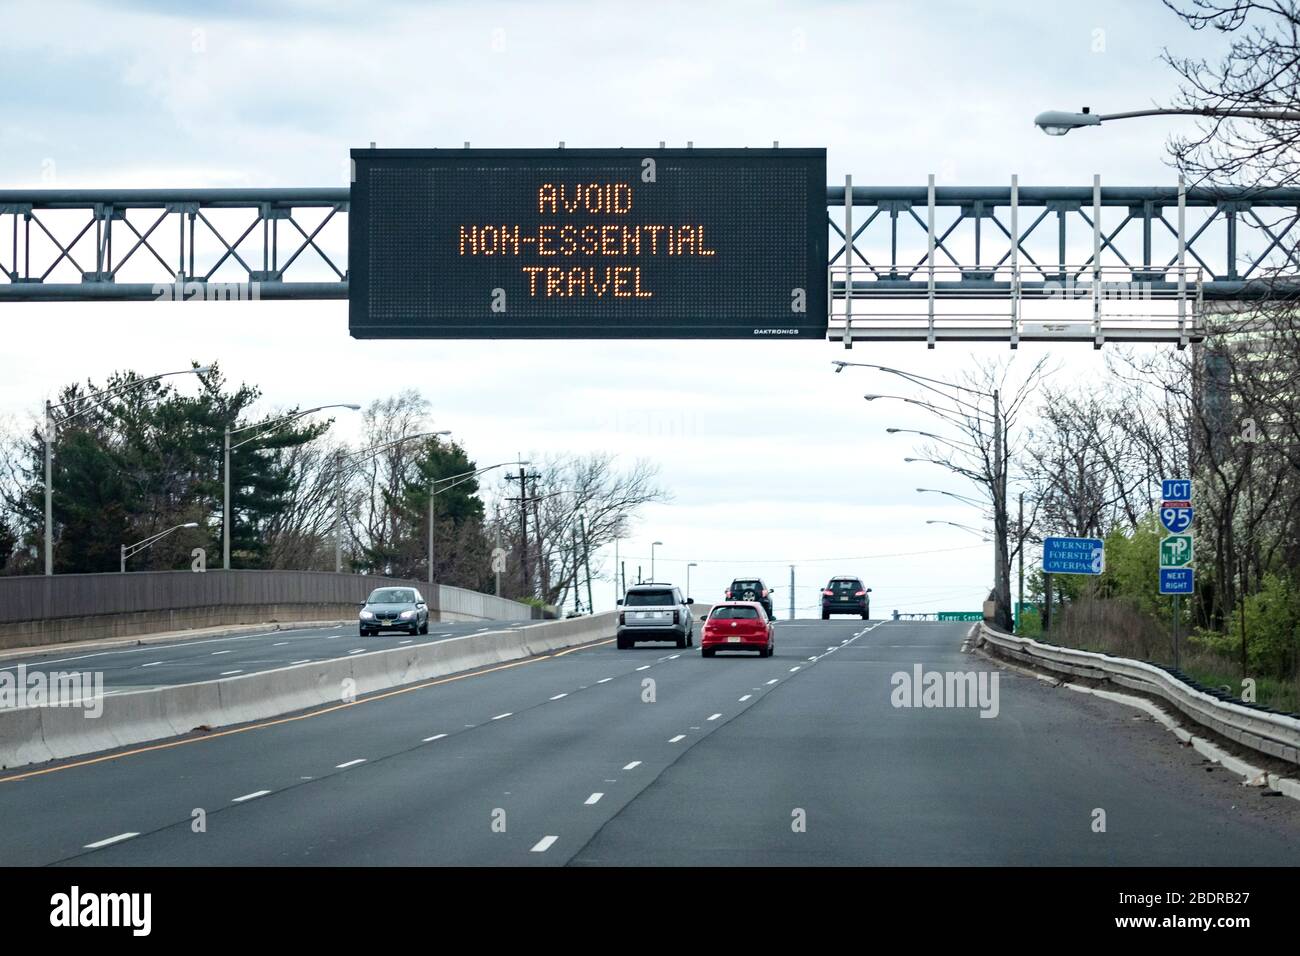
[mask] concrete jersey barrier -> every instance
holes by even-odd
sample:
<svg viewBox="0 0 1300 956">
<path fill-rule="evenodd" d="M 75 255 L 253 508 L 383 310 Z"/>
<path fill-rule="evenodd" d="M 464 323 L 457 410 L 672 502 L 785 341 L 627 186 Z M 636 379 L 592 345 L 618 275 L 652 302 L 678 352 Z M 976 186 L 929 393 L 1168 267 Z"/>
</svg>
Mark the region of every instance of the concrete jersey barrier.
<svg viewBox="0 0 1300 956">
<path fill-rule="evenodd" d="M 503 663 L 613 637 L 617 620 L 615 612 L 446 639 L 228 678 L 102 696 L 102 714 L 91 718 L 83 707 L 25 707 L 0 710 L 0 767 L 14 768 L 191 734 L 197 729 L 227 727 L 331 704 L 347 706 L 351 700 L 371 693 L 499 663 Z"/>
</svg>

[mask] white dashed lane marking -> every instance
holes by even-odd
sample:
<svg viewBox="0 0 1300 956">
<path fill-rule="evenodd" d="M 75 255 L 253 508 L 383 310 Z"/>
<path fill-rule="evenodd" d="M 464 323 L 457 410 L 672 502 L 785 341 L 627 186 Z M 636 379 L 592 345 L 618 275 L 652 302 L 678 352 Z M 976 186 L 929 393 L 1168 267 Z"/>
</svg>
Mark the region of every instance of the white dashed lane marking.
<svg viewBox="0 0 1300 956">
<path fill-rule="evenodd" d="M 440 733 L 438 734 L 424 738 L 422 742 L 432 742 L 443 738 L 447 736 L 445 733 Z"/>
<path fill-rule="evenodd" d="M 271 793 L 271 791 L 263 789 L 233 799 L 232 803 L 240 803 L 260 797 Z"/>
<path fill-rule="evenodd" d="M 345 769 L 366 762 L 364 758 L 360 758 L 337 765 L 336 764 L 336 769 Z"/>
<path fill-rule="evenodd" d="M 492 720 L 500 720 L 512 716 L 512 712 L 506 712 L 493 717 Z"/>
<path fill-rule="evenodd" d="M 603 792 L 594 792 L 584 801 L 585 805 L 594 805 L 604 796 Z"/>
<path fill-rule="evenodd" d="M 557 840 L 559 836 L 553 835 L 549 835 L 544 837 L 536 844 L 531 848 L 531 852 L 544 852 L 550 848 Z"/>
<path fill-rule="evenodd" d="M 631 770 L 641 765 L 641 761 L 632 761 L 626 765 L 621 769 L 626 770 Z"/>
<path fill-rule="evenodd" d="M 668 742 L 673 743 L 679 742 L 685 738 L 685 734 L 678 734 L 669 740 Z"/>
<path fill-rule="evenodd" d="M 751 694 L 747 694 L 739 698 L 739 702 L 743 702 L 749 700 L 752 696 Z"/>
<path fill-rule="evenodd" d="M 137 832 L 127 832 L 92 843 L 85 845 L 84 848 L 89 849 L 96 849 L 129 839 L 133 838 L 139 835 Z"/>
<path fill-rule="evenodd" d="M 715 713 L 708 718 L 709 721 L 713 721 L 718 719 L 723 715 L 720 713 Z"/>
<path fill-rule="evenodd" d="M 551 701 L 555 701 L 563 698 L 568 696 L 567 693 L 560 693 L 555 695 L 550 698 Z"/>
</svg>

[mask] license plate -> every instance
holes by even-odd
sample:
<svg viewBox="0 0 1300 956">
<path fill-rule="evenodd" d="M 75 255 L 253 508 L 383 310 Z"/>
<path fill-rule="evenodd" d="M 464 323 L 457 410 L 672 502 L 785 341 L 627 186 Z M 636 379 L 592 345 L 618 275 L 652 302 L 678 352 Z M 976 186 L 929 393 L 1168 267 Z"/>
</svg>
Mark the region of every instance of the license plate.
<svg viewBox="0 0 1300 956">
<path fill-rule="evenodd" d="M 651 618 L 654 614 L 651 612 L 639 612 L 638 618 L 643 620 Z"/>
<path fill-rule="evenodd" d="M 726 639 L 728 643 L 740 643 L 742 639 L 738 636 L 730 636 Z"/>
</svg>

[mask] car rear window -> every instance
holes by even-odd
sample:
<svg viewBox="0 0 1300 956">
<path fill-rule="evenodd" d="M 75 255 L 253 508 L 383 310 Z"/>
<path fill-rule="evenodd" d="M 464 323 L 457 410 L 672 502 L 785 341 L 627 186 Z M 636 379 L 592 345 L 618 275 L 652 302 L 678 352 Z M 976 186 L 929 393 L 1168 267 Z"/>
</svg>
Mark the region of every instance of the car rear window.
<svg viewBox="0 0 1300 956">
<path fill-rule="evenodd" d="M 832 581 L 830 587 L 832 590 L 855 592 L 862 589 L 861 583 L 856 580 L 841 580 L 837 581 Z"/>
<path fill-rule="evenodd" d="M 673 593 L 667 590 L 655 590 L 653 591 L 632 591 L 628 593 L 624 602 L 626 606 L 661 606 L 674 604 Z"/>
<path fill-rule="evenodd" d="M 387 588 L 374 590 L 368 599 L 368 603 L 377 604 L 387 604 L 410 603 L 415 601 L 414 592 L 409 589 Z"/>
<path fill-rule="evenodd" d="M 749 620 L 758 619 L 758 613 L 755 608 L 739 606 L 721 606 L 714 609 L 710 618 L 717 620 Z"/>
<path fill-rule="evenodd" d="M 757 592 L 762 589 L 760 581 L 754 580 L 738 580 L 733 582 L 731 589 L 734 592 L 747 590 Z"/>
</svg>

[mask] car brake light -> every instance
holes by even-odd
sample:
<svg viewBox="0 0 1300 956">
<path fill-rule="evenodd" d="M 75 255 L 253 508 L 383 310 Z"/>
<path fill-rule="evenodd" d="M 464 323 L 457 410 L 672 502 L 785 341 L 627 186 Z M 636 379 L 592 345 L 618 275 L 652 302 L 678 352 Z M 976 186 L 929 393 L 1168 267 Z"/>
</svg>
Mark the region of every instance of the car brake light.
<svg viewBox="0 0 1300 956">
<path fill-rule="evenodd" d="M 624 612 L 620 612 L 619 617 L 619 624 L 623 626 L 626 622 L 626 618 Z"/>
<path fill-rule="evenodd" d="M 823 590 L 823 595 L 828 597 L 833 596 L 833 591 L 829 589 Z"/>
<path fill-rule="evenodd" d="M 673 615 L 673 622 L 676 626 L 679 622 L 680 611 L 674 610 Z"/>
<path fill-rule="evenodd" d="M 859 591 L 855 592 L 855 596 L 864 596 L 866 591 L 862 590 L 857 590 Z"/>
<path fill-rule="evenodd" d="M 725 598 L 727 599 L 731 599 L 732 597 L 732 593 L 729 588 L 725 593 Z"/>
<path fill-rule="evenodd" d="M 764 588 L 761 592 L 760 596 L 763 597 L 767 597 L 768 592 Z"/>
</svg>

